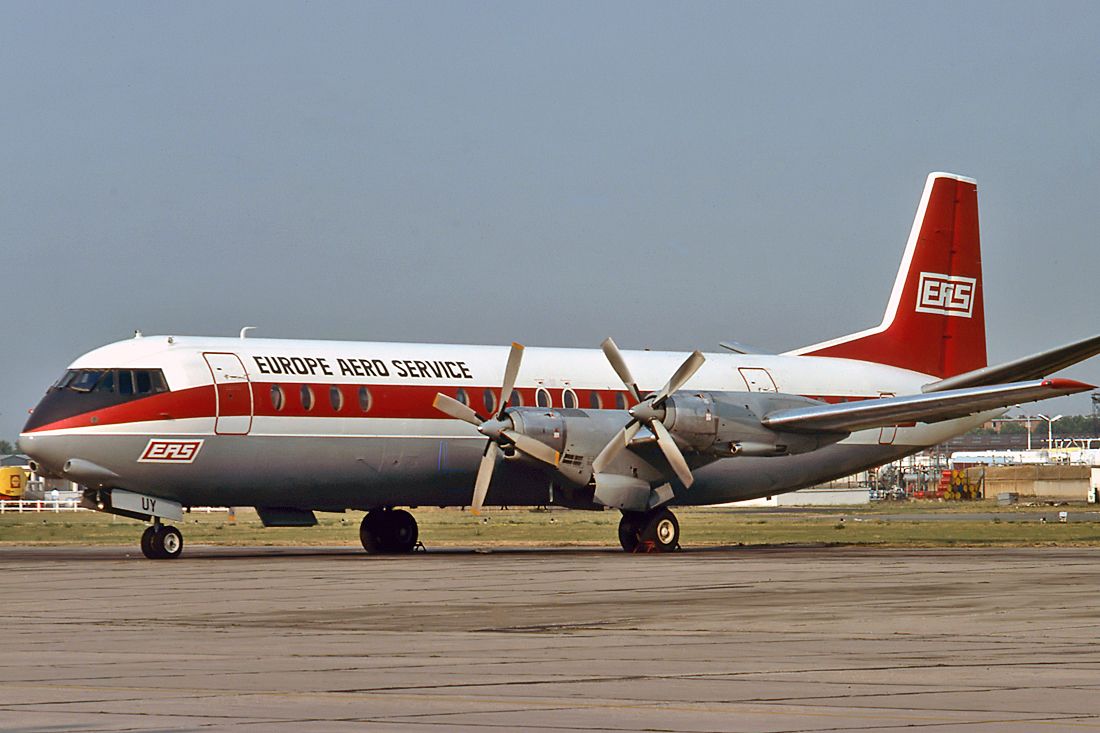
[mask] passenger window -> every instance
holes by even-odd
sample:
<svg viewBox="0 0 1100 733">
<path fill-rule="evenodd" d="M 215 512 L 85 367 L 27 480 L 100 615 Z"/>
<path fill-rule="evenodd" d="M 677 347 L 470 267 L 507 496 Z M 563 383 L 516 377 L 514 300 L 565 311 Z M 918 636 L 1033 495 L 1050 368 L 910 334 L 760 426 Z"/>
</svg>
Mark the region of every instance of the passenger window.
<svg viewBox="0 0 1100 733">
<path fill-rule="evenodd" d="M 538 407 L 545 408 L 551 407 L 551 397 L 548 391 L 543 388 L 539 388 L 536 392 L 536 403 Z"/>
<path fill-rule="evenodd" d="M 339 412 L 343 409 L 344 403 L 344 396 L 339 386 L 334 385 L 331 386 L 329 391 L 330 403 L 334 411 Z"/>
<path fill-rule="evenodd" d="M 466 390 L 463 388 L 459 388 L 456 393 L 456 399 L 463 404 L 469 406 L 469 399 Z"/>
<path fill-rule="evenodd" d="M 519 407 L 523 406 L 523 401 L 522 396 L 518 389 L 514 389 L 511 394 L 509 398 L 509 405 L 512 406 Z"/>
<path fill-rule="evenodd" d="M 120 370 L 117 372 L 118 378 L 118 393 L 124 395 L 130 395 L 134 393 L 133 382 L 133 376 L 131 370 Z"/>
<path fill-rule="evenodd" d="M 571 389 L 567 389 L 563 391 L 562 400 L 562 404 L 564 408 L 577 408 L 577 398 L 575 392 Z"/>
<path fill-rule="evenodd" d="M 627 409 L 627 401 L 625 393 L 620 392 L 616 393 L 615 400 L 616 409 L 623 410 Z"/>
<path fill-rule="evenodd" d="M 270 391 L 270 395 L 273 408 L 277 411 L 281 411 L 284 408 L 285 402 L 284 394 L 282 388 L 278 385 L 272 384 Z"/>
<path fill-rule="evenodd" d="M 303 409 L 307 411 L 311 411 L 314 405 L 314 393 L 309 385 L 302 385 L 300 389 L 300 398 Z"/>
<path fill-rule="evenodd" d="M 589 394 L 589 405 L 590 409 L 602 409 L 602 401 L 599 394 L 596 390 L 591 390 Z"/>
<path fill-rule="evenodd" d="M 101 378 L 97 383 L 95 387 L 95 392 L 114 392 L 114 372 L 111 370 L 105 370 Z"/>
<path fill-rule="evenodd" d="M 496 396 L 492 389 L 486 388 L 483 393 L 483 403 L 488 413 L 493 414 L 496 412 Z"/>
<path fill-rule="evenodd" d="M 372 406 L 372 396 L 369 390 L 366 386 L 361 386 L 358 391 L 358 397 L 360 409 L 364 414 L 369 412 Z"/>
</svg>

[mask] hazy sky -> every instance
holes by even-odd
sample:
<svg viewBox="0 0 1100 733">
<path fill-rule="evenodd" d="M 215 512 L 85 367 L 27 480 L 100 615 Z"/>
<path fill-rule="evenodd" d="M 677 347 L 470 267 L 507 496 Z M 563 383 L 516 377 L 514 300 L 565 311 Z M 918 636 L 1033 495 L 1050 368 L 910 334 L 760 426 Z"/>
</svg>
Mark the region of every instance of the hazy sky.
<svg viewBox="0 0 1100 733">
<path fill-rule="evenodd" d="M 0 245 L 5 323 L 0 438 L 13 439 L 48 384 L 80 353 L 134 332 L 227 335 L 254 324 L 262 336 L 595 346 L 609 334 L 622 346 L 710 350 L 726 338 L 780 351 L 874 325 L 880 320 L 927 172 L 946 169 L 978 178 L 990 360 L 996 362 L 1094 334 L 1100 297 L 1100 3 L 413 3 L 0 3 Z M 1100 383 L 1100 357 L 1066 374 Z M 1087 412 L 1086 396 L 1050 408 Z"/>
</svg>

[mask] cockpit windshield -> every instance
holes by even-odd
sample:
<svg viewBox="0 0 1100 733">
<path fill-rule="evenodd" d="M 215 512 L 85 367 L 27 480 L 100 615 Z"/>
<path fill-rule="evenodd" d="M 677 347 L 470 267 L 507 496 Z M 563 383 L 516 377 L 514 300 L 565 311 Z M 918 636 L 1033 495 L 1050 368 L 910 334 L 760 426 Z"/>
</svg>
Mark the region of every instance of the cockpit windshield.
<svg viewBox="0 0 1100 733">
<path fill-rule="evenodd" d="M 93 389 L 103 374 L 103 370 L 80 370 L 69 383 L 67 388 L 79 392 L 88 392 Z"/>
<path fill-rule="evenodd" d="M 138 369 L 83 369 L 81 370 L 69 370 L 54 384 L 53 389 L 81 392 L 113 393 L 123 395 L 147 395 L 169 391 L 162 370 Z"/>
</svg>

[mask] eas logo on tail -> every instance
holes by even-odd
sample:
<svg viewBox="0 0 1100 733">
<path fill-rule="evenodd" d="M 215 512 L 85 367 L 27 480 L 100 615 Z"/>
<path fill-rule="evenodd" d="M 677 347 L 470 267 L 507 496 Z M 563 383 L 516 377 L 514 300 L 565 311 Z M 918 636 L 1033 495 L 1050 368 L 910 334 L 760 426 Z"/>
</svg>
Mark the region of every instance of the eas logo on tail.
<svg viewBox="0 0 1100 733">
<path fill-rule="evenodd" d="M 177 440 L 151 439 L 137 462 L 158 463 L 192 463 L 195 459 L 203 444 L 203 440 Z"/>
<path fill-rule="evenodd" d="M 916 311 L 919 312 L 972 318 L 974 288 L 976 287 L 976 279 L 959 276 L 952 276 L 935 273 L 921 272 L 920 276 Z"/>
</svg>

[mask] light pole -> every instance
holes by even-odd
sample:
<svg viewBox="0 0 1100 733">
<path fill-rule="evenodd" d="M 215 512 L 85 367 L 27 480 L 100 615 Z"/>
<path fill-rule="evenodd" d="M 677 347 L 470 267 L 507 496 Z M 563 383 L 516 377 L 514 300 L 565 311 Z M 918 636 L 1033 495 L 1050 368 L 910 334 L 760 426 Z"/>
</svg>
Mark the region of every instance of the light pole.
<svg viewBox="0 0 1100 733">
<path fill-rule="evenodd" d="M 1052 424 L 1064 416 L 1060 414 L 1053 417 L 1049 417 L 1041 413 L 1036 416 L 1043 419 L 1048 422 L 1048 443 L 1047 447 L 1049 451 L 1052 447 Z"/>
</svg>

